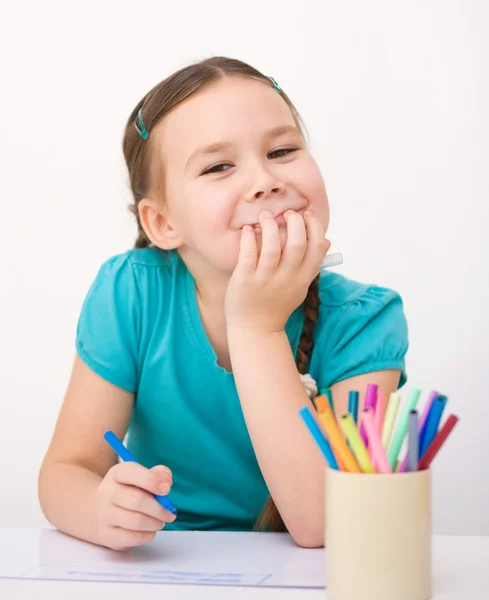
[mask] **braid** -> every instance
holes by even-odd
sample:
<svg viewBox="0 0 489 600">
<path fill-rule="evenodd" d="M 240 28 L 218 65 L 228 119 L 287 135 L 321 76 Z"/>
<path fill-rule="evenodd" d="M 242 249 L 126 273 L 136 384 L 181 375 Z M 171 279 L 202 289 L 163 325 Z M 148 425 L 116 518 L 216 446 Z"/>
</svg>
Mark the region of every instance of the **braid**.
<svg viewBox="0 0 489 600">
<path fill-rule="evenodd" d="M 320 302 L 319 291 L 319 280 L 320 276 L 319 273 L 311 283 L 308 290 L 305 301 L 305 318 L 304 325 L 298 345 L 296 361 L 297 368 L 300 374 L 304 375 L 307 371 L 313 347 L 313 335 L 314 327 L 317 322 Z M 283 532 L 287 531 L 283 520 L 271 496 L 270 495 L 262 512 L 256 522 L 254 528 L 261 531 L 267 530 L 277 532 Z"/>
<path fill-rule="evenodd" d="M 305 301 L 305 319 L 303 329 L 298 346 L 297 353 L 296 363 L 299 373 L 303 375 L 307 373 L 307 371 L 313 347 L 313 331 L 318 318 L 318 312 L 320 303 L 319 292 L 319 273 L 311 283 L 308 290 Z"/>
</svg>

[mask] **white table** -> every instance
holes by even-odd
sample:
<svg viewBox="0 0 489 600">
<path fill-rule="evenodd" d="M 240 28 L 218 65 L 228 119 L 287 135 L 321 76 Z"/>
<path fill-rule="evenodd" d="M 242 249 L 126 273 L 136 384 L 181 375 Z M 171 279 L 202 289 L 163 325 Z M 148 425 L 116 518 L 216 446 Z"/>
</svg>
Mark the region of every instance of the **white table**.
<svg viewBox="0 0 489 600">
<path fill-rule="evenodd" d="M 325 589 L 303 589 L 268 587 L 255 587 L 205 586 L 140 583 L 117 583 L 0 578 L 0 598 L 24 600 L 40 597 L 52 600 L 82 600 L 104 598 L 115 598 L 119 600 L 151 599 L 180 600 L 218 600 L 223 599 L 272 600 L 313 600 L 327 597 Z M 433 540 L 433 562 L 434 600 L 489 600 L 489 537 L 435 536 Z M 16 539 L 25 544 L 27 530 L 0 530 L 0 564 L 7 559 L 7 555 L 13 551 L 11 544 Z M 30 547 L 29 551 L 35 556 L 37 549 Z M 236 533 L 237 545 L 242 534 Z M 208 534 L 199 532 L 200 539 Z M 284 545 L 291 541 L 284 537 Z M 161 532 L 158 536 L 164 536 L 166 532 Z M 315 550 L 302 552 L 322 552 Z M 257 536 L 265 534 L 251 534 Z"/>
</svg>

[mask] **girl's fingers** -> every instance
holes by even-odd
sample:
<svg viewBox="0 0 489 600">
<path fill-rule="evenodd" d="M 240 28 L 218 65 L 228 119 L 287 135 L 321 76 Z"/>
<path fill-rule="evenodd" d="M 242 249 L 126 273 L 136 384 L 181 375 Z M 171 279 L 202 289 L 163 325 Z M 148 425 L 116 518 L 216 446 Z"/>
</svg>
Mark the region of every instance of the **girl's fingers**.
<svg viewBox="0 0 489 600">
<path fill-rule="evenodd" d="M 142 545 L 150 542 L 156 537 L 156 532 L 133 531 L 124 529 L 116 526 L 107 526 L 106 530 L 107 532 L 105 536 L 106 539 L 104 543 L 110 548 L 117 550 L 123 550 Z"/>
<path fill-rule="evenodd" d="M 126 530 L 146 532 L 155 532 L 160 530 L 165 526 L 165 521 L 157 519 L 139 512 L 133 511 L 117 506 L 113 506 L 111 510 L 106 523 L 107 525 L 120 527 Z"/>
<path fill-rule="evenodd" d="M 172 476 L 171 471 L 167 468 L 150 470 L 139 464 L 134 462 L 125 462 L 116 464 L 111 470 L 111 474 L 115 482 L 122 484 L 133 486 L 154 494 L 158 494 L 165 493 L 160 486 L 165 486 L 172 483 Z"/>
<path fill-rule="evenodd" d="M 253 227 L 249 225 L 245 225 L 242 229 L 239 254 L 236 269 L 244 275 L 251 275 L 255 272 L 257 263 L 257 248 L 255 234 Z"/>
<path fill-rule="evenodd" d="M 266 277 L 275 272 L 280 262 L 282 252 L 278 224 L 270 211 L 262 211 L 259 216 L 262 233 L 262 239 L 260 255 L 257 268 L 257 274 Z"/>
<path fill-rule="evenodd" d="M 163 522 L 170 522 L 174 521 L 176 517 L 169 511 L 163 508 L 154 497 L 153 495 L 136 487 L 124 485 L 120 485 L 111 499 L 112 503 L 121 508 L 131 511 L 138 512 Z M 164 493 L 164 495 L 168 494 L 170 486 Z"/>
<path fill-rule="evenodd" d="M 293 211 L 289 211 L 283 215 L 287 225 L 287 240 L 283 251 L 281 264 L 285 270 L 297 270 L 302 264 L 308 245 L 308 238 L 304 218 L 299 214 Z"/>
<path fill-rule="evenodd" d="M 303 260 L 304 269 L 313 273 L 318 273 L 319 267 L 331 245 L 330 241 L 326 239 L 323 227 L 319 220 L 312 214 L 306 212 L 304 216 L 305 224 L 307 233 L 308 245 Z"/>
</svg>

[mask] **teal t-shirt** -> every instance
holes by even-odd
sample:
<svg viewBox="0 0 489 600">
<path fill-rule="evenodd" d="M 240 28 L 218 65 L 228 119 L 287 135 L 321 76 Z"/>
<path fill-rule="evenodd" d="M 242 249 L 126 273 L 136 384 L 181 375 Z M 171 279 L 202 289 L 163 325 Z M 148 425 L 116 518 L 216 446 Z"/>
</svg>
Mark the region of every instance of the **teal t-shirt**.
<svg viewBox="0 0 489 600">
<path fill-rule="evenodd" d="M 77 328 L 76 348 L 80 357 L 93 371 L 116 386 L 135 393 L 135 404 L 128 432 L 128 448 L 147 468 L 162 463 L 173 471 L 173 485 L 170 496 L 178 511 L 178 519 L 166 529 L 215 530 L 251 530 L 269 495 L 256 459 L 246 426 L 232 373 L 219 366 L 201 320 L 195 292 L 195 281 L 176 251 L 166 253 L 154 248 L 127 251 L 103 264 L 85 299 Z M 319 289 L 321 302 L 313 337 L 314 344 L 308 371 L 321 389 L 355 375 L 387 369 L 401 369 L 400 388 L 405 382 L 405 356 L 408 346 L 406 321 L 400 296 L 392 290 L 353 281 L 331 271 L 322 272 Z M 294 357 L 304 322 L 303 308 L 298 306 L 286 323 L 286 331 Z"/>
</svg>

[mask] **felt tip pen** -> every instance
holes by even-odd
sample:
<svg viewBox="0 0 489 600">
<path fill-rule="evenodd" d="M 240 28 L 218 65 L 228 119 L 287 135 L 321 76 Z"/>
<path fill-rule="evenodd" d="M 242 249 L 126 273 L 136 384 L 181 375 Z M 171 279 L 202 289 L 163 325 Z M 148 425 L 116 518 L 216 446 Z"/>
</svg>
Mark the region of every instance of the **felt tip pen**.
<svg viewBox="0 0 489 600">
<path fill-rule="evenodd" d="M 112 431 L 108 431 L 104 434 L 104 438 L 111 447 L 122 460 L 126 462 L 134 462 L 140 464 Z M 177 516 L 177 511 L 173 504 L 167 496 L 159 495 L 154 495 L 155 498 L 162 507 Z"/>
<path fill-rule="evenodd" d="M 343 263 L 343 257 L 341 253 L 334 253 L 330 255 L 327 255 L 319 266 L 320 271 L 325 269 L 337 266 Z"/>
</svg>

